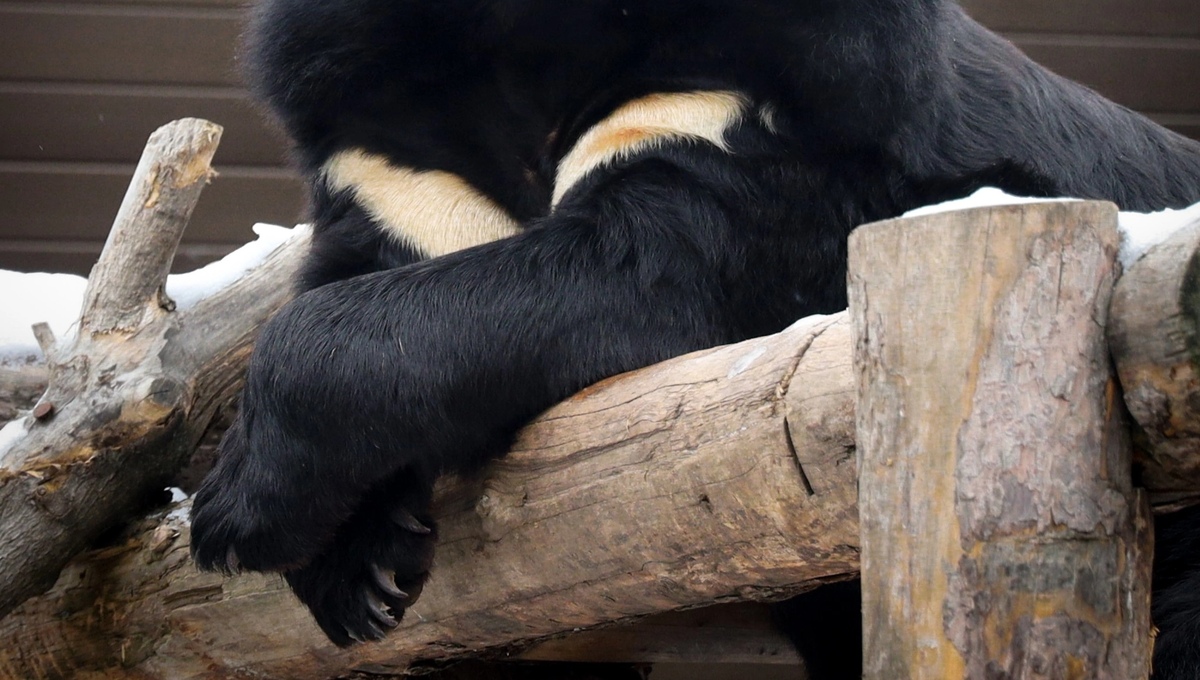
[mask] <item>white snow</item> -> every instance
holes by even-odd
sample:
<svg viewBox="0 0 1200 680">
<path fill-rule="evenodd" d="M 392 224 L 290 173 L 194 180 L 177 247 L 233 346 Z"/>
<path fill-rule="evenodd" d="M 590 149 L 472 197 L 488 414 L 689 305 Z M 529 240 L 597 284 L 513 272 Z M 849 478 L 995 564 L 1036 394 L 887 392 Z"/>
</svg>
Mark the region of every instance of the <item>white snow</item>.
<svg viewBox="0 0 1200 680">
<path fill-rule="evenodd" d="M 34 323 L 47 322 L 59 340 L 73 336 L 86 284 L 86 278 L 69 274 L 23 273 L 0 270 L 0 359 L 8 363 L 36 360 L 42 355 L 31 329 Z M 178 309 L 186 309 L 236 281 L 264 260 L 268 255 L 294 235 L 307 228 L 302 226 L 292 229 L 266 224 L 255 224 L 252 229 L 258 238 L 230 253 L 220 260 L 188 273 L 169 276 L 166 285 L 167 295 L 175 301 Z"/>
<path fill-rule="evenodd" d="M 0 270 L 0 360 L 33 361 L 42 355 L 31 329 L 34 323 L 47 322 L 57 338 L 72 337 L 79 313 L 86 283 L 86 278 L 69 274 L 23 273 Z"/>
<path fill-rule="evenodd" d="M 169 276 L 166 285 L 166 293 L 176 304 L 178 309 L 186 309 L 193 306 L 201 300 L 230 285 L 263 261 L 272 252 L 296 233 L 295 229 L 260 223 L 253 226 L 257 239 L 241 247 L 219 260 L 191 272 Z"/>
<path fill-rule="evenodd" d="M 0 428 L 0 463 L 4 460 L 6 452 L 16 441 L 25 436 L 28 431 L 25 422 L 25 418 L 19 418 L 13 421 Z"/>
<path fill-rule="evenodd" d="M 1153 213 L 1119 212 L 1119 228 L 1121 236 L 1119 259 L 1126 270 L 1153 246 L 1164 241 L 1179 229 L 1200 222 L 1200 202 L 1190 207 L 1177 210 L 1168 209 Z M 986 187 L 968 197 L 923 207 L 905 213 L 904 217 L 914 217 L 973 208 L 1045 202 L 1071 202 L 1079 199 L 1063 198 L 1049 199 L 1013 196 L 996 188 Z"/>
<path fill-rule="evenodd" d="M 1009 194 L 1000 189 L 992 187 L 984 187 L 967 197 L 921 207 L 907 212 L 902 217 L 915 217 L 975 208 L 1034 203 L 1053 202 L 1072 202 L 1078 199 L 1064 198 L 1043 198 L 1023 197 Z"/>
<path fill-rule="evenodd" d="M 1126 270 L 1153 246 L 1166 240 L 1177 231 L 1190 225 L 1200 223 L 1200 202 L 1190 207 L 1178 210 L 1167 210 L 1151 213 L 1142 213 L 1124 212 L 1120 213 L 1120 225 L 1122 236 L 1121 261 Z"/>
</svg>

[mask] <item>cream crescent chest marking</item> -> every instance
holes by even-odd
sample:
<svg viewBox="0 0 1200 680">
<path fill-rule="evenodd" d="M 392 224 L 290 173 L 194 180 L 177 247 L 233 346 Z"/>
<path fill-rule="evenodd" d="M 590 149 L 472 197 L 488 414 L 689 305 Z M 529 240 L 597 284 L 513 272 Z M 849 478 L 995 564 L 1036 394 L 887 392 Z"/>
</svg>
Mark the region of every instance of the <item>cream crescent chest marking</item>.
<svg viewBox="0 0 1200 680">
<path fill-rule="evenodd" d="M 512 236 L 522 231 L 520 225 L 502 207 L 455 174 L 437 170 L 416 170 L 391 163 L 385 156 L 351 148 L 334 154 L 323 167 L 323 179 L 332 191 L 350 191 L 365 211 L 391 236 L 427 257 L 435 257 Z M 590 171 L 668 142 L 697 139 L 728 151 L 724 133 L 745 115 L 749 102 L 735 92 L 714 91 L 652 94 L 626 103 L 587 131 L 558 164 L 551 205 L 556 205 L 565 193 Z"/>
<path fill-rule="evenodd" d="M 435 257 L 518 234 L 521 226 L 498 204 L 478 191 L 456 174 L 434 170 L 416 170 L 394 165 L 384 156 L 354 149 L 338 152 L 324 165 L 324 180 L 332 191 L 350 190 L 366 212 L 393 237 L 427 257 Z"/>
<path fill-rule="evenodd" d="M 557 168 L 552 204 L 556 206 L 568 190 L 593 169 L 610 164 L 665 143 L 681 140 L 702 140 L 727 151 L 725 132 L 743 117 L 748 107 L 747 99 L 737 93 L 721 91 L 652 94 L 626 103 L 586 132 L 562 159 Z"/>
</svg>

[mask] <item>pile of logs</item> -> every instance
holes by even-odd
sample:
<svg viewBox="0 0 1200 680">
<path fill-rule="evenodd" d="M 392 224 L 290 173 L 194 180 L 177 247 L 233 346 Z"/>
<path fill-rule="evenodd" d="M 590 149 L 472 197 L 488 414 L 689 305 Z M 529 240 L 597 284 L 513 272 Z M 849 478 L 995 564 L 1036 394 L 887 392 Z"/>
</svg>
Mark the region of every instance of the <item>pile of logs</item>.
<svg viewBox="0 0 1200 680">
<path fill-rule="evenodd" d="M 541 415 L 481 481 L 446 483 L 438 500 L 443 531 L 433 578 L 398 630 L 383 642 L 339 651 L 328 644 L 276 576 L 200 574 L 188 562 L 187 501 L 113 533 L 168 484 L 236 390 L 255 329 L 283 302 L 304 238 L 289 241 L 251 274 L 186 311 L 175 310 L 161 288 L 187 218 L 207 178 L 220 129 L 202 121 L 179 121 L 153 136 L 89 285 L 77 336 L 57 342 L 41 333 L 50 385 L 26 418 L 31 430 L 0 458 L 0 675 L 27 677 L 198 678 L 230 676 L 331 677 L 353 671 L 398 675 L 412 662 L 490 654 L 549 658 L 575 635 L 613 636 L 611 625 L 714 603 L 780 599 L 863 571 L 867 678 L 978 678 L 997 668 L 1016 676 L 1025 663 L 1084 672 L 1080 677 L 1146 677 L 1148 665 L 1149 507 L 1186 505 L 1200 489 L 1196 401 L 1198 224 L 1177 233 L 1120 277 L 1116 209 L 1108 203 L 1076 202 L 986 208 L 865 225 L 851 239 L 850 313 L 804 319 L 779 334 L 681 357 L 602 382 Z"/>
</svg>

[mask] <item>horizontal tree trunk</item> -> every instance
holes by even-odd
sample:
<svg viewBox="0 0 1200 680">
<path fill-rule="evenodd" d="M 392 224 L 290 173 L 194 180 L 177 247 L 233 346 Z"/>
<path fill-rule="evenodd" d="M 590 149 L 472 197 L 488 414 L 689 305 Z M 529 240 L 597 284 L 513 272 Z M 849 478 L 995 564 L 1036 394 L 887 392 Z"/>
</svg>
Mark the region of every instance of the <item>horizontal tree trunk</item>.
<svg viewBox="0 0 1200 680">
<path fill-rule="evenodd" d="M 8 672 L 20 677 L 77 677 L 82 669 L 95 669 L 106 677 L 205 678 L 237 672 L 272 677 L 326 677 L 352 670 L 399 673 L 410 661 L 453 657 L 501 647 L 521 647 L 549 637 L 660 612 L 734 600 L 778 598 L 856 572 L 858 555 L 852 442 L 853 396 L 848 325 L 844 315 L 806 319 L 783 333 L 688 356 L 605 381 L 547 412 L 522 433 L 513 451 L 477 483 L 447 485 L 438 497 L 442 531 L 434 573 L 420 600 L 385 642 L 340 651 L 328 644 L 277 576 L 250 575 L 228 578 L 195 572 L 187 557 L 186 505 L 143 527 L 121 545 L 85 555 L 68 568 L 48 595 L 31 600 L 0 624 Z"/>
<path fill-rule="evenodd" d="M 1155 491 L 1159 505 L 1184 505 L 1200 500 L 1200 222 L 1176 232 L 1173 236 L 1148 251 L 1117 283 L 1113 301 L 1108 336 L 1128 408 L 1140 426 L 1135 438 L 1142 483 Z"/>
</svg>

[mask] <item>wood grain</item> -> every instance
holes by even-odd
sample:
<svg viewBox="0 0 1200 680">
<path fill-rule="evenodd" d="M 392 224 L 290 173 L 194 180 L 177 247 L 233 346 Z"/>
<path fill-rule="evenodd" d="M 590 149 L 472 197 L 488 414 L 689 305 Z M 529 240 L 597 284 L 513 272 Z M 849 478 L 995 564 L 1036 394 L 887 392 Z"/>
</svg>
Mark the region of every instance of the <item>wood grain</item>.
<svg viewBox="0 0 1200 680">
<path fill-rule="evenodd" d="M 1141 482 L 1155 489 L 1157 499 L 1168 506 L 1195 502 L 1200 496 L 1200 317 L 1200 222 L 1181 230 L 1146 253 L 1118 282 L 1114 296 L 1108 335 L 1129 410 L 1140 426 L 1136 439 Z"/>
<path fill-rule="evenodd" d="M 179 470 L 220 408 L 235 396 L 252 340 L 262 322 L 290 297 L 290 287 L 279 283 L 290 280 L 308 240 L 299 237 L 280 247 L 269 260 L 234 284 L 184 311 L 177 311 L 161 293 L 171 255 L 193 206 L 208 178 L 217 128 L 207 121 L 186 121 L 153 135 L 104 254 L 90 278 L 78 333 L 47 349 L 50 385 L 35 409 L 46 417 L 26 420 L 29 432 L 0 454 L 0 616 L 52 585 L 61 568 L 77 553 L 129 517 Z"/>
<path fill-rule="evenodd" d="M 1132 488 L 1130 451 L 1103 333 L 1117 265 L 1116 207 L 1109 203 L 1071 202 L 978 209 L 866 225 L 850 238 L 850 300 L 856 336 L 860 506 L 863 539 L 864 677 L 871 680 L 1013 678 L 1146 678 L 1149 670 L 1149 516 L 1145 499 Z"/>
<path fill-rule="evenodd" d="M 549 638 L 657 613 L 720 602 L 778 598 L 855 572 L 857 559 L 853 450 L 843 433 L 853 418 L 849 328 L 844 315 L 810 318 L 777 335 L 690 355 L 600 383 L 545 413 L 523 432 L 511 453 L 478 482 L 445 485 L 438 494 L 441 536 L 432 577 L 420 600 L 386 642 L 341 651 L 329 645 L 277 576 L 250 575 L 228 578 L 195 572 L 188 558 L 186 506 L 144 524 L 115 547 L 83 556 L 64 571 L 55 588 L 0 621 L 0 668 L 18 677 L 75 677 L 88 668 L 112 678 L 208 678 L 242 674 L 273 677 L 328 677 L 356 670 L 396 674 L 413 661 L 512 651 Z"/>
</svg>

